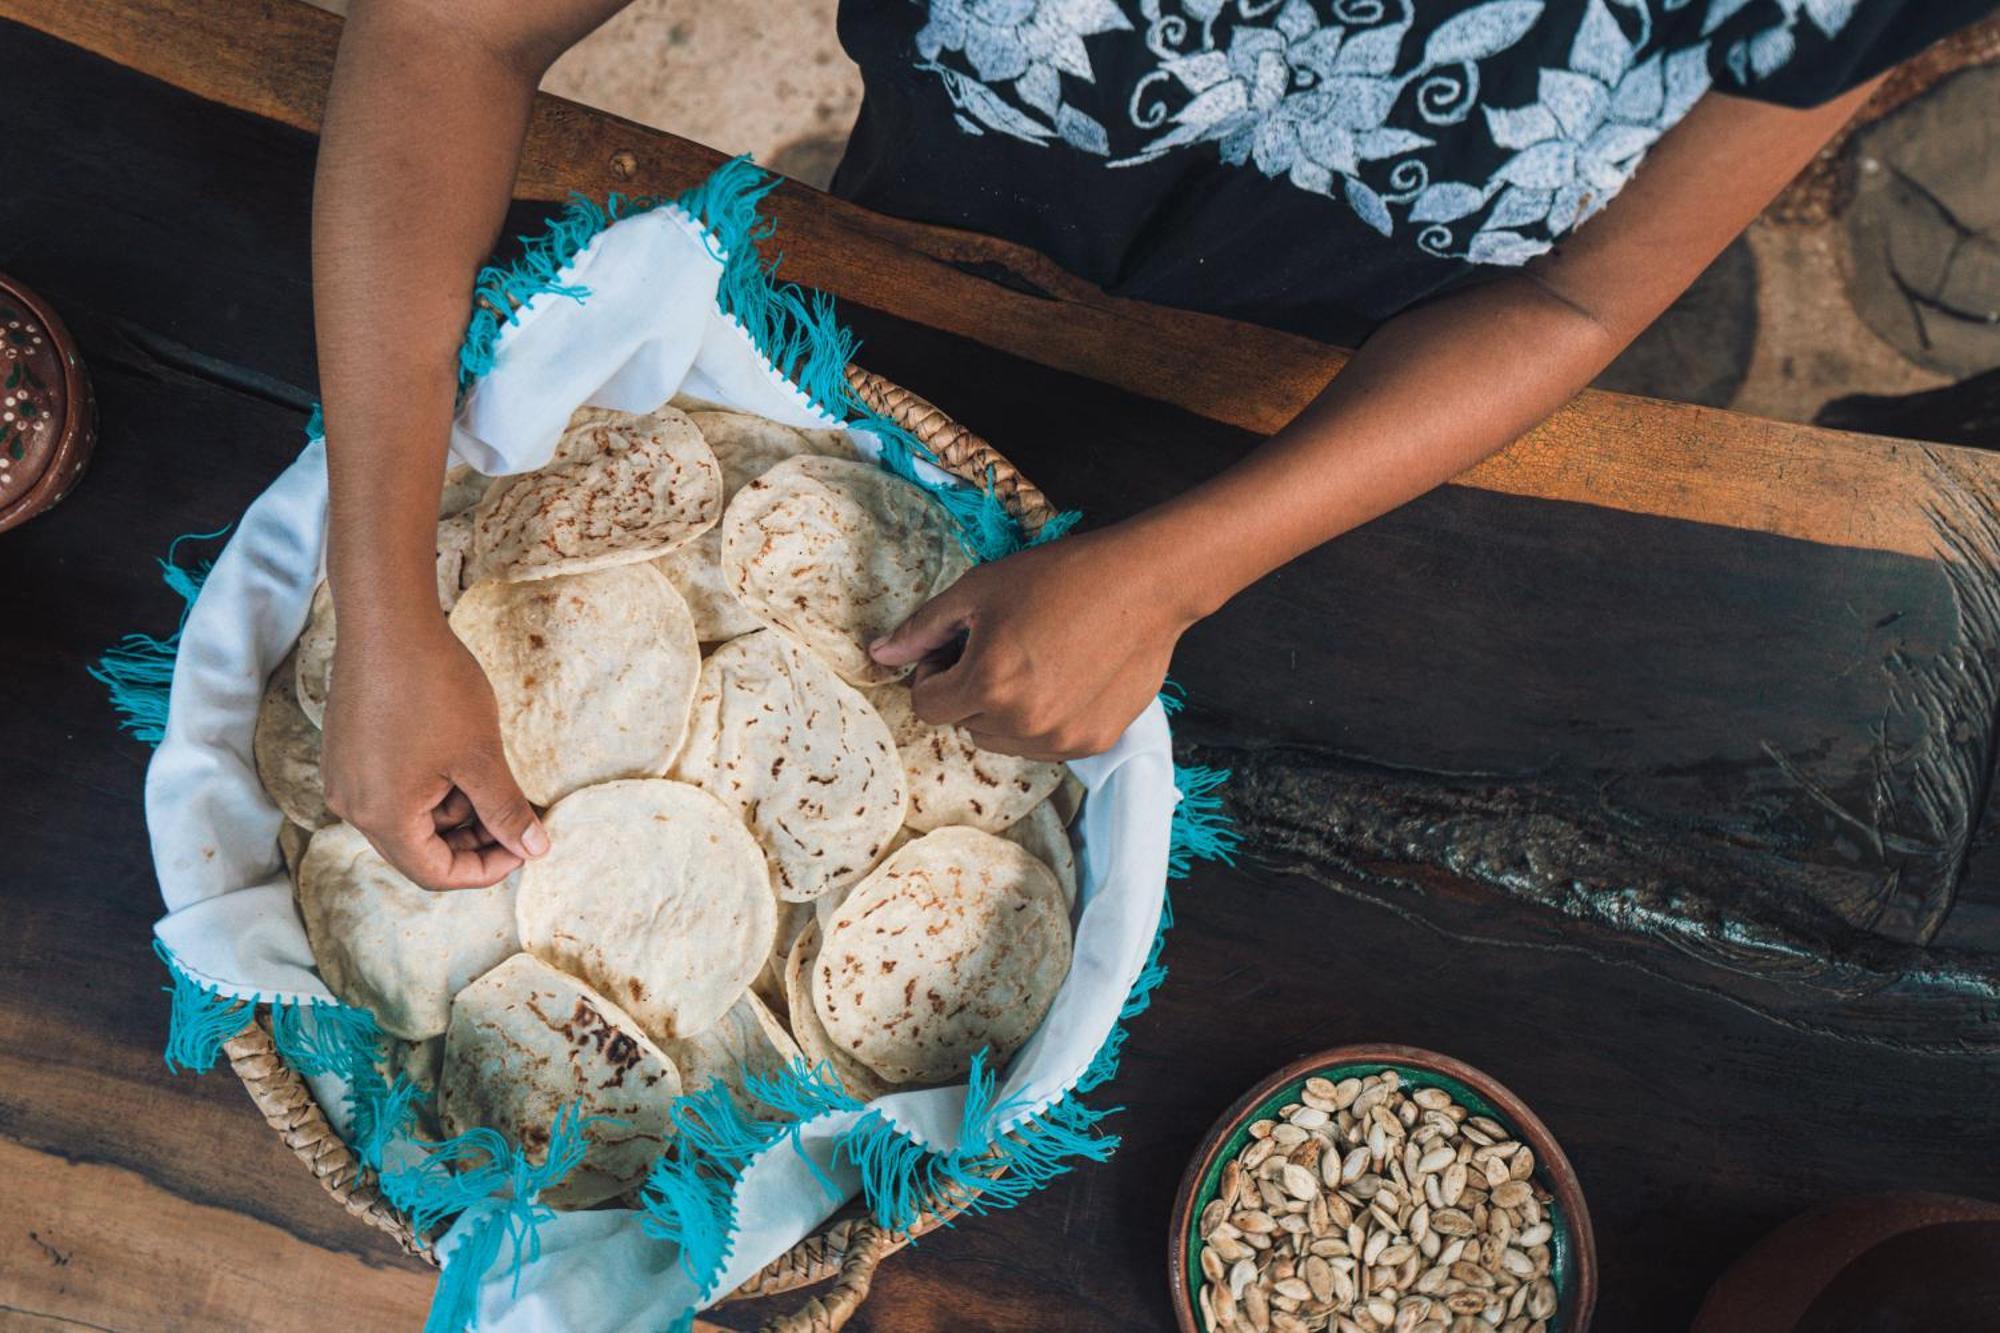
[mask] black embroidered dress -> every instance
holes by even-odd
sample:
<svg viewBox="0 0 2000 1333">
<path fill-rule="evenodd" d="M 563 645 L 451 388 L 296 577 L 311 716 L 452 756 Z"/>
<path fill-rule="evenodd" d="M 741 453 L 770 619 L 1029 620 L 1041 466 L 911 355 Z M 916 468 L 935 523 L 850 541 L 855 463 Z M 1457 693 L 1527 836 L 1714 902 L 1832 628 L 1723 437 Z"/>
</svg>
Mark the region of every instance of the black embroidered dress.
<svg viewBox="0 0 2000 1333">
<path fill-rule="evenodd" d="M 1981 0 L 1051 0 L 843 0 L 840 36 L 864 73 L 866 100 L 834 190 L 883 212 L 1000 235 L 1030 245 L 1114 293 L 1236 316 L 1350 344 L 1396 311 L 1494 265 L 1519 265 L 1603 207 L 1633 174 L 1647 149 L 1708 90 L 1800 106 L 1826 101 L 1994 8 Z"/>
</svg>

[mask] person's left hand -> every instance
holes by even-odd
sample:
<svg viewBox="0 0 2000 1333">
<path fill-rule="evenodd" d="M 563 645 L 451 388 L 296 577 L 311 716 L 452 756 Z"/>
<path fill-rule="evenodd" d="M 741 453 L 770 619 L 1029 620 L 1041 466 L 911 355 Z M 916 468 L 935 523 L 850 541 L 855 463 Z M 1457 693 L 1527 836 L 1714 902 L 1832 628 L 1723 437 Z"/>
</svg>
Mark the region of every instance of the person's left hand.
<svg viewBox="0 0 2000 1333">
<path fill-rule="evenodd" d="M 982 749 L 1059 761 L 1108 750 L 1160 690 L 1179 636 L 1198 618 L 1171 589 L 1169 568 L 1124 528 L 1070 536 L 973 569 L 893 632 L 870 646 L 874 660 L 891 667 L 916 663 L 912 698 L 915 711 L 925 722 L 963 726 Z"/>
</svg>

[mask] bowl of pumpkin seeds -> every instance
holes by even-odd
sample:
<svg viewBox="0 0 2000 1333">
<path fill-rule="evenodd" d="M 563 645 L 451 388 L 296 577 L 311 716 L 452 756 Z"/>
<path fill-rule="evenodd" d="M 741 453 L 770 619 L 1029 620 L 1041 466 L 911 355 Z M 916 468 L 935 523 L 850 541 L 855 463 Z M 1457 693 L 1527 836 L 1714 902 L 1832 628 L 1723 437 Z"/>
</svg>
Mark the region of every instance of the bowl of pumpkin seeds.
<svg viewBox="0 0 2000 1333">
<path fill-rule="evenodd" d="M 1170 1233 L 1170 1289 L 1182 1333 L 1587 1333 L 1597 1287 L 1593 1233 L 1581 1186 L 1555 1139 L 1525 1103 L 1488 1075 L 1451 1057 L 1411 1047 L 1376 1045 L 1340 1047 L 1298 1060 L 1253 1087 L 1210 1129 L 1181 1183 Z"/>
</svg>

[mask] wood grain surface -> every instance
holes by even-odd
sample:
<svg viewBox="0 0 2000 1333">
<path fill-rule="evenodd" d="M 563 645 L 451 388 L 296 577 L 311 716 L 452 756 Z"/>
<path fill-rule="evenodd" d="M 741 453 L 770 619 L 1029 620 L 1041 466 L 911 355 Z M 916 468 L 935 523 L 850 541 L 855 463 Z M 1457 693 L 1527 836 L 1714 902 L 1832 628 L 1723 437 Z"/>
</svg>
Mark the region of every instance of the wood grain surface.
<svg viewBox="0 0 2000 1333">
<path fill-rule="evenodd" d="M 884 218 L 789 181 L 770 199 L 790 277 L 920 324 L 970 336 L 982 344 L 1264 435 L 1283 425 L 1337 373 L 1345 354 L 1295 335 L 1109 297 L 1023 248 L 973 234 Z M 1935 538 L 1921 512 L 1930 488 L 1920 456 L 1907 444 L 1591 390 L 1508 450 L 1462 475 L 1458 485 L 1926 556 Z M 317 129 L 341 24 L 337 17 L 294 0 L 0 0 L 0 17 L 12 17 L 209 99 L 303 130 Z M 674 194 L 701 180 L 723 159 L 711 149 L 545 94 L 536 101 L 516 189 L 522 199 L 562 200 L 572 191 Z"/>
<path fill-rule="evenodd" d="M 2000 1196 L 2000 1167 L 1982 1145 L 2000 1062 L 1992 1047 L 2000 887 L 1991 775 L 2000 638 L 1988 548 L 1994 468 L 1985 458 L 1610 400 L 1635 421 L 1700 422 L 1718 470 L 1680 476 L 1675 506 L 1626 504 L 1578 447 L 1584 497 L 1450 487 L 1285 569 L 1189 636 L 1174 669 L 1195 702 L 1177 730 L 1189 755 L 1235 765 L 1232 808 L 1253 838 L 1241 867 L 1204 869 L 1179 892 L 1168 983 L 1134 1030 L 1113 1100 L 1122 1150 L 1004 1214 L 967 1221 L 885 1264 L 860 1330 L 1165 1328 L 1164 1222 L 1180 1168 L 1210 1120 L 1262 1074 L 1307 1050 L 1364 1039 L 1432 1046 L 1486 1068 L 1534 1106 L 1574 1159 L 1598 1223 L 1604 1279 L 1600 1327 L 1622 1333 L 1685 1329 L 1707 1284 L 1760 1233 L 1811 1202 L 1891 1186 Z M 306 248 L 311 136 L 225 107 L 0 20 L 17 121 L 0 146 L 0 266 L 50 297 L 77 333 L 98 390 L 103 436 L 93 473 L 63 506 L 0 541 L 0 1203 L 0 1329 L 415 1328 L 429 1278 L 324 1198 L 225 1073 L 172 1076 L 160 1064 L 167 1005 L 147 943 L 158 906 L 138 799 L 147 751 L 121 734 L 86 666 L 123 632 L 168 632 L 178 609 L 153 564 L 178 534 L 222 528 L 291 459 L 314 390 Z M 960 272 L 850 209 L 792 191 L 779 199 L 788 268 L 803 250 L 836 279 L 856 266 L 821 213 L 871 234 L 876 271 L 836 290 L 867 343 L 864 361 L 981 430 L 1063 504 L 1113 520 L 1251 448 L 1283 379 L 1249 375 L 1204 405 L 1134 390 L 1102 353 L 1065 360 L 1073 310 Z M 219 0 L 182 16 L 215 47 L 205 77 L 274 61 L 269 33 L 332 31 L 294 7 Z M 79 6 L 37 17 L 158 64 L 186 35 L 135 7 Z M 1827 451 L 1855 482 L 1846 506 L 1909 541 L 1841 540 L 1813 514 Z M 718 1326 L 747 1330 L 780 1304 L 719 1310 Z M 297 99 L 296 74 L 266 69 L 264 97 Z M 530 229 L 547 207 L 523 204 L 508 232 Z M 1129 318 L 1180 328 L 1184 316 L 1132 309 Z M 1769 519 L 1693 521 L 1695 511 Z"/>
</svg>

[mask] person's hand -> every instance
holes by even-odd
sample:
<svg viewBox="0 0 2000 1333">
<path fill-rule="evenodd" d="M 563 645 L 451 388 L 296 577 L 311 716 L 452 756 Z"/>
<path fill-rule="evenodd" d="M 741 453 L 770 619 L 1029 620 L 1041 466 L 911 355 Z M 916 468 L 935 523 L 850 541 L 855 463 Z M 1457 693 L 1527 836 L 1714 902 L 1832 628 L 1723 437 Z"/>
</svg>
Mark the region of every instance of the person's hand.
<svg viewBox="0 0 2000 1333">
<path fill-rule="evenodd" d="M 426 889 L 455 889 L 490 886 L 548 848 L 547 834 L 504 760 L 493 692 L 481 668 L 440 617 L 405 631 L 365 633 L 341 624 L 325 721 L 322 764 L 328 808 L 357 827 L 397 870 Z"/>
<path fill-rule="evenodd" d="M 914 710 L 925 722 L 963 726 L 981 748 L 1049 760 L 1069 759 L 1108 750 L 1159 691 L 1179 636 L 1199 617 L 1170 588 L 1170 567 L 1128 530 L 1113 528 L 1055 541 L 973 569 L 893 632 L 870 646 L 874 660 L 889 666 L 917 663 L 912 685 Z"/>
</svg>

